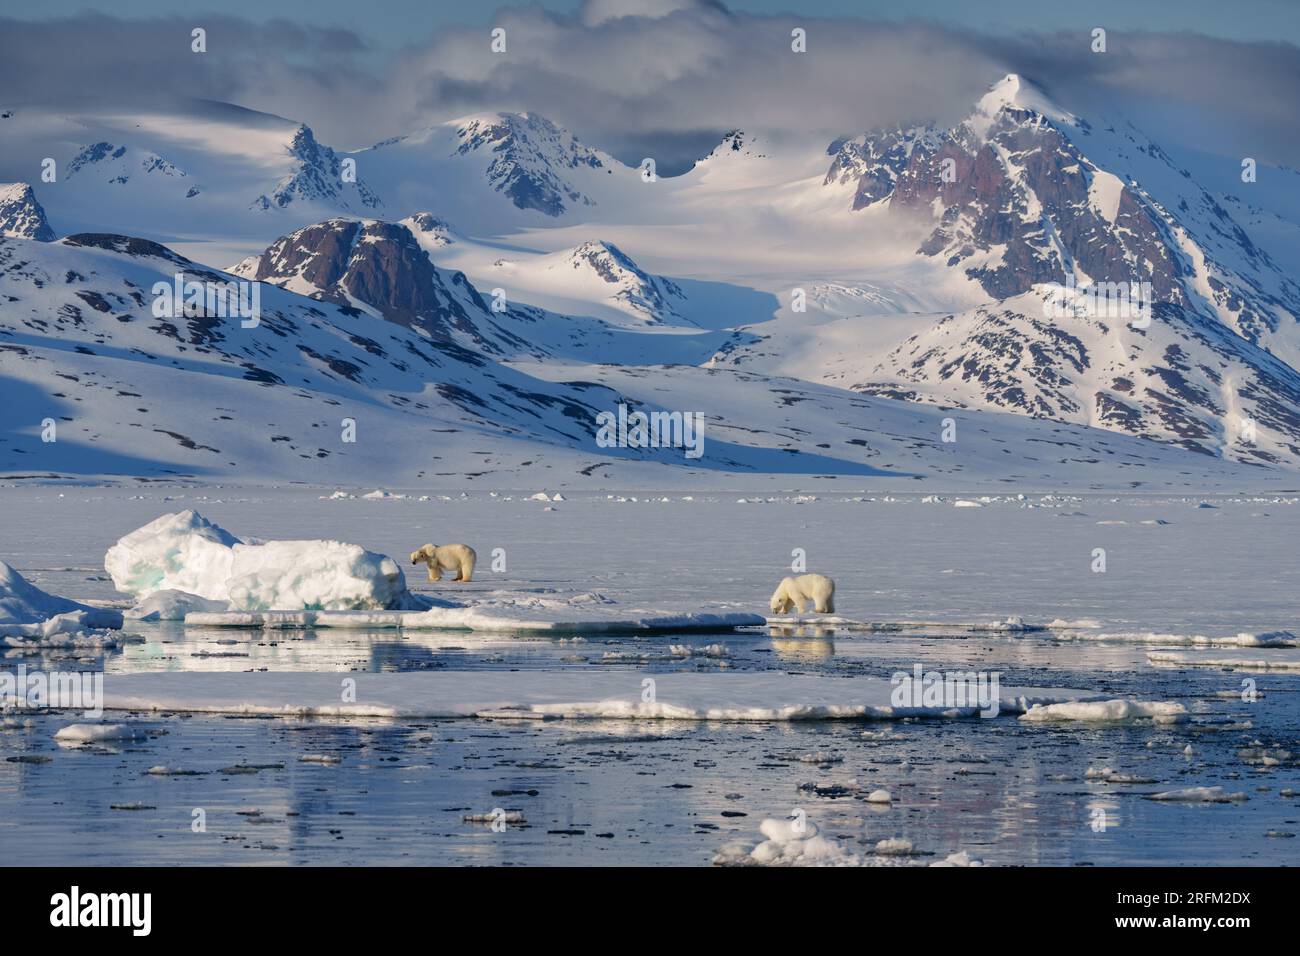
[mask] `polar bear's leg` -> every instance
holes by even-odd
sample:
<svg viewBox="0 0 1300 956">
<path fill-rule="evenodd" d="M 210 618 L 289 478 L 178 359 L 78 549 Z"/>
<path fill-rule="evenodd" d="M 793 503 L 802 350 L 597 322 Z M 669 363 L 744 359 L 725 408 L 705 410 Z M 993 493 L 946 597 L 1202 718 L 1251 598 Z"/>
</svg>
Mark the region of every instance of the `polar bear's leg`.
<svg viewBox="0 0 1300 956">
<path fill-rule="evenodd" d="M 834 613 L 833 595 L 828 595 L 816 604 L 815 609 L 817 613 Z"/>
<path fill-rule="evenodd" d="M 460 574 L 457 579 L 467 583 L 471 581 L 475 565 L 475 554 L 471 549 L 468 554 L 463 557 L 460 562 Z"/>
<path fill-rule="evenodd" d="M 427 559 L 428 579 L 432 582 L 437 582 L 441 580 L 442 569 L 435 557 L 430 557 Z"/>
</svg>

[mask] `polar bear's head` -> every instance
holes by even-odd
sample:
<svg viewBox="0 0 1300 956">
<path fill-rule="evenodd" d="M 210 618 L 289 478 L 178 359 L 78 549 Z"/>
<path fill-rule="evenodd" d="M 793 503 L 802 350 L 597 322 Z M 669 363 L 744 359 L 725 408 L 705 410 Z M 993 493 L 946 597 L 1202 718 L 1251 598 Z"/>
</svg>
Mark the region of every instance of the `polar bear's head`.
<svg viewBox="0 0 1300 956">
<path fill-rule="evenodd" d="M 411 554 L 411 563 L 416 564 L 425 563 L 433 557 L 436 552 L 436 546 L 432 544 L 427 544 Z"/>
<path fill-rule="evenodd" d="M 793 602 L 788 594 L 784 580 L 778 587 L 771 597 L 769 604 L 771 612 L 775 614 L 784 614 L 789 612 L 793 607 Z"/>
</svg>

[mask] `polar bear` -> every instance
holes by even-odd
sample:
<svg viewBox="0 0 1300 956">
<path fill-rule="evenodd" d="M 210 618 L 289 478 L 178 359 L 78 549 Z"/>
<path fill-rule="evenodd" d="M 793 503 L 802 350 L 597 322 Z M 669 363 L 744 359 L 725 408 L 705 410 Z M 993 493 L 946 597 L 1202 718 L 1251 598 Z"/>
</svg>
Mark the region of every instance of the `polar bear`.
<svg viewBox="0 0 1300 956">
<path fill-rule="evenodd" d="M 834 613 L 835 609 L 833 600 L 835 585 L 832 579 L 822 574 L 812 573 L 793 577 L 784 577 L 770 599 L 770 609 L 775 614 L 786 614 L 793 608 L 797 614 L 802 614 L 805 602 L 811 603 L 816 613 Z"/>
<path fill-rule="evenodd" d="M 476 552 L 467 545 L 458 543 L 439 546 L 427 544 L 411 554 L 411 564 L 426 563 L 428 568 L 429 581 L 440 581 L 443 571 L 457 571 L 453 581 L 471 582 L 476 560 Z"/>
</svg>

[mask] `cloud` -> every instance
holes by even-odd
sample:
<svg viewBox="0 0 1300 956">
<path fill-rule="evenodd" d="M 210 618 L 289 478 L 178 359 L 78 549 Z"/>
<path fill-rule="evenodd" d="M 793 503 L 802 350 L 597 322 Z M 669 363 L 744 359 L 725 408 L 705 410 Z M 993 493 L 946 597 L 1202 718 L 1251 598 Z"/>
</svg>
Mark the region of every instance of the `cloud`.
<svg viewBox="0 0 1300 956">
<path fill-rule="evenodd" d="M 488 27 L 447 29 L 386 57 L 353 32 L 275 22 L 260 25 L 223 17 L 131 21 L 96 15 L 41 22 L 0 21 L 0 93 L 27 102 L 59 104 L 92 90 L 122 106 L 152 102 L 164 94 L 221 99 L 308 122 L 330 144 L 352 148 L 467 113 L 501 109 L 538 111 L 631 163 L 653 154 L 662 172 L 682 168 L 731 128 L 783 129 L 823 141 L 881 126 L 925 120 L 955 123 L 989 84 L 1009 70 L 1029 76 L 1069 110 L 1089 117 L 1119 110 L 1169 142 L 1229 155 L 1253 155 L 1262 162 L 1300 165 L 1300 131 L 1289 114 L 1300 97 L 1300 50 L 1288 44 L 1229 41 L 1184 33 L 1110 34 L 1107 53 L 1092 53 L 1089 31 L 990 37 L 930 22 L 895 22 L 731 13 L 712 0 L 590 0 L 575 14 L 552 13 L 535 6 L 501 8 L 491 23 L 506 30 L 506 53 L 492 53 Z M 196 24 L 208 28 L 208 54 L 190 53 L 189 32 Z M 807 31 L 807 53 L 791 51 L 791 29 Z"/>
</svg>

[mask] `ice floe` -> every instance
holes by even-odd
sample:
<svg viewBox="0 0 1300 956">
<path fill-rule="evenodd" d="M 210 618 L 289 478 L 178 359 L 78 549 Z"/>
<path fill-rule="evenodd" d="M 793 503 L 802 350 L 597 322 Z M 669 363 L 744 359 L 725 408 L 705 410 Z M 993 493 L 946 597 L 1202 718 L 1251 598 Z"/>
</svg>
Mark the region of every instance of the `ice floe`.
<svg viewBox="0 0 1300 956">
<path fill-rule="evenodd" d="M 1255 670 L 1300 671 L 1300 648 L 1272 649 L 1256 655 L 1232 654 L 1220 654 L 1191 651 L 1152 651 L 1147 654 L 1148 661 L 1154 665 L 1160 666 Z"/>
<path fill-rule="evenodd" d="M 105 555 L 105 567 L 118 590 L 141 598 L 162 590 L 181 591 L 214 601 L 227 601 L 231 610 L 308 609 L 410 609 L 424 606 L 408 591 L 402 570 L 392 558 L 349 543 L 330 540 L 275 541 L 243 541 L 191 510 L 162 516 L 121 538 Z"/>
<path fill-rule="evenodd" d="M 875 677 L 843 678 L 775 672 L 695 672 L 646 675 L 641 672 L 567 671 L 518 673 L 489 671 L 388 673 L 246 672 L 153 672 L 105 675 L 102 706 L 109 711 L 186 712 L 332 717 L 379 717 L 417 719 L 482 717 L 536 719 L 664 719 L 738 721 L 783 721 L 832 719 L 883 720 L 917 717 L 948 719 L 975 717 L 978 708 L 891 706 L 892 683 Z M 1043 703 L 1057 703 L 1095 696 L 1082 689 L 1001 687 L 1001 712 L 1017 713 Z M 49 706 L 60 709 L 64 704 L 53 687 Z"/>
<path fill-rule="evenodd" d="M 66 725 L 54 734 L 55 741 L 63 746 L 81 746 L 109 742 L 139 740 L 147 739 L 151 728 L 141 724 L 125 723 L 83 723 Z"/>
<path fill-rule="evenodd" d="M 816 825 L 801 816 L 794 819 L 779 820 L 770 818 L 763 820 L 759 831 L 766 839 L 749 849 L 739 843 L 727 844 L 714 856 L 715 865 L 738 866 L 824 866 L 829 867 L 862 866 L 862 857 L 847 850 L 837 841 L 820 836 Z"/>
<path fill-rule="evenodd" d="M 122 627 L 123 619 L 120 611 L 93 607 L 47 593 L 33 585 L 8 564 L 0 561 L 0 646 L 17 647 L 41 645 L 88 646 L 102 646 L 116 643 L 116 638 L 106 631 Z"/>
<path fill-rule="evenodd" d="M 1243 792 L 1228 792 L 1218 785 L 1213 787 L 1195 787 L 1146 795 L 1147 799 L 1156 801 L 1169 802 L 1193 802 L 1224 803 L 1243 802 L 1249 799 L 1247 794 Z"/>
<path fill-rule="evenodd" d="M 190 626 L 253 628 L 323 628 L 437 630 L 459 630 L 501 633 L 563 632 L 586 633 L 718 632 L 763 625 L 763 616 L 745 612 L 678 611 L 663 609 L 624 608 L 615 604 L 547 602 L 488 599 L 462 604 L 445 603 L 419 611 L 242 611 L 189 613 L 184 620 Z M 719 644 L 677 653 L 687 645 L 674 645 L 673 655 L 726 657 L 726 649 Z"/>
<path fill-rule="evenodd" d="M 127 619 L 149 622 L 166 621 L 183 621 L 187 613 L 204 612 L 225 612 L 230 602 L 207 599 L 195 594 L 173 589 L 169 589 L 151 593 L 132 608 L 123 613 Z"/>
<path fill-rule="evenodd" d="M 1241 632 L 1231 635 L 1211 635 L 1146 632 L 1125 632 L 1071 633 L 1070 638 L 1077 640 L 1092 640 L 1104 642 L 1172 645 L 1181 646 L 1292 647 L 1300 646 L 1300 638 L 1290 631 L 1279 630 L 1262 632 Z"/>
<path fill-rule="evenodd" d="M 1185 721 L 1188 717 L 1187 707 L 1177 702 L 1148 702 L 1129 699 L 1077 701 L 1036 705 L 1027 710 L 1019 719 L 1031 722 L 1127 722 L 1140 719 L 1151 719 L 1157 723 L 1173 723 Z"/>
</svg>

